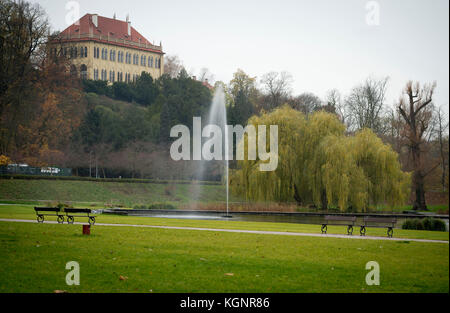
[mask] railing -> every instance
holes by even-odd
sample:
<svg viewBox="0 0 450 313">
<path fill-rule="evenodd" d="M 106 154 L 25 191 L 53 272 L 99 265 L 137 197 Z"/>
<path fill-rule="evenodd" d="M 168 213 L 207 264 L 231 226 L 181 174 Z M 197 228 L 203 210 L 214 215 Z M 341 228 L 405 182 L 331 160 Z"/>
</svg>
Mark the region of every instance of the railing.
<svg viewBox="0 0 450 313">
<path fill-rule="evenodd" d="M 159 51 L 162 51 L 162 47 L 160 46 L 150 44 L 142 43 L 138 43 L 131 41 L 129 41 L 124 39 L 120 39 L 109 36 L 97 35 L 91 33 L 87 33 L 83 34 L 59 35 L 50 39 L 55 40 L 62 40 L 85 39 L 95 39 L 108 42 L 115 43 L 123 44 L 140 48 L 151 49 Z"/>
</svg>

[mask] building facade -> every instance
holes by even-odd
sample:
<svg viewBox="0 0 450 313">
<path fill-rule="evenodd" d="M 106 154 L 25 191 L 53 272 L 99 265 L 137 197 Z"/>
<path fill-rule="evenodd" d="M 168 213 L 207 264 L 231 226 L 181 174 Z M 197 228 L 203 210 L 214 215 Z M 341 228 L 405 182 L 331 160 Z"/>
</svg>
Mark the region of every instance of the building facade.
<svg viewBox="0 0 450 313">
<path fill-rule="evenodd" d="M 50 40 L 50 56 L 64 56 L 71 60 L 70 72 L 84 79 L 101 80 L 111 83 L 118 82 L 132 82 L 144 72 L 149 73 L 155 80 L 163 74 L 164 64 L 164 54 L 161 44 L 158 46 L 151 43 L 133 28 L 130 21 L 122 21 L 99 16 L 95 14 L 87 14 L 78 21 Z"/>
</svg>

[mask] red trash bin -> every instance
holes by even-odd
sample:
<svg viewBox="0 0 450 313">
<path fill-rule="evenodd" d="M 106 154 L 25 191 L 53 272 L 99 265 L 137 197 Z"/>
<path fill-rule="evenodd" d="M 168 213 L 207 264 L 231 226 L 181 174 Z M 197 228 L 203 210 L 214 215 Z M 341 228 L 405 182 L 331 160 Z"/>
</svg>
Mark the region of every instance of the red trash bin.
<svg viewBox="0 0 450 313">
<path fill-rule="evenodd" d="M 90 235 L 90 225 L 83 225 L 83 235 Z"/>
</svg>

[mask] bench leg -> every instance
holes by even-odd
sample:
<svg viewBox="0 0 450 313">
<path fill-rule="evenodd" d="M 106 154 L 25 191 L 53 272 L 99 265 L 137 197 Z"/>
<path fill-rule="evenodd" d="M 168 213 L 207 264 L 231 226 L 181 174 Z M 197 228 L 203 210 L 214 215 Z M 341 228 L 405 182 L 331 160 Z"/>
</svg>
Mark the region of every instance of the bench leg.
<svg viewBox="0 0 450 313">
<path fill-rule="evenodd" d="M 95 225 L 95 217 L 89 217 L 89 223 L 91 226 Z"/>
<path fill-rule="evenodd" d="M 349 225 L 347 229 L 347 232 L 350 237 L 353 233 L 353 226 L 351 225 Z"/>
<path fill-rule="evenodd" d="M 360 230 L 360 234 L 361 236 L 365 236 L 366 234 L 366 230 L 365 226 L 361 226 Z"/>
<path fill-rule="evenodd" d="M 322 234 L 326 234 L 327 232 L 327 225 L 325 224 L 323 224 L 321 228 Z"/>
<path fill-rule="evenodd" d="M 392 227 L 389 227 L 387 233 L 388 237 L 391 238 L 393 237 L 393 232 L 394 232 Z"/>
<path fill-rule="evenodd" d="M 74 224 L 74 217 L 72 216 L 68 216 L 67 219 L 67 223 L 70 224 Z"/>
<path fill-rule="evenodd" d="M 37 219 L 38 223 L 44 223 L 44 219 L 45 219 L 44 215 L 37 215 Z"/>
</svg>

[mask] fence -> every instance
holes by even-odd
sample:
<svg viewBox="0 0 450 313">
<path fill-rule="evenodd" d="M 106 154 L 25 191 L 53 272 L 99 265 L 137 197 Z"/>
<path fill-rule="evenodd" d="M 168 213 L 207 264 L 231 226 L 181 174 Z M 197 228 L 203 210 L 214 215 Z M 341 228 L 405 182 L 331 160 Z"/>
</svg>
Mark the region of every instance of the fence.
<svg viewBox="0 0 450 313">
<path fill-rule="evenodd" d="M 10 165 L 6 166 L 0 166 L 0 175 L 26 175 L 47 176 L 72 176 L 72 169 L 68 168 L 46 167 L 35 167 L 16 165 Z"/>
</svg>

